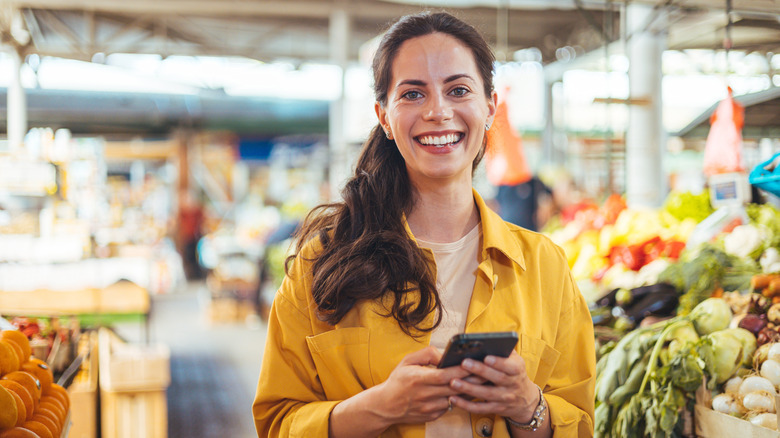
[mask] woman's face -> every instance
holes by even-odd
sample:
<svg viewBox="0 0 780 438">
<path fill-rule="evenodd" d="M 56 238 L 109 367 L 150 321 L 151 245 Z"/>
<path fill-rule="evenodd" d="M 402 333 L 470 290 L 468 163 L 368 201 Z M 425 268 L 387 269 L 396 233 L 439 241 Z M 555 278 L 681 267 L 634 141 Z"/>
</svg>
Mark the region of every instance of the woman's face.
<svg viewBox="0 0 780 438">
<path fill-rule="evenodd" d="M 486 123 L 492 123 L 496 107 L 496 94 L 485 95 L 484 87 L 471 50 L 456 38 L 442 33 L 434 33 L 405 41 L 401 46 L 392 65 L 391 79 L 387 96 L 387 103 L 384 108 L 377 103 L 375 107 L 381 125 L 395 142 L 406 163 L 408 174 L 418 188 L 455 181 L 471 181 L 472 164 L 483 142 Z"/>
</svg>

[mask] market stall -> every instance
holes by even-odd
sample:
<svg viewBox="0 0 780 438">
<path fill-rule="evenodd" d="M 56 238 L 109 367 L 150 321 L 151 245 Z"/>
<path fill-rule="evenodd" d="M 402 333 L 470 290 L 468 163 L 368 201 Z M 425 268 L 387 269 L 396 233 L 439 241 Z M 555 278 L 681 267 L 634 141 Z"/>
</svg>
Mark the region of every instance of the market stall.
<svg viewBox="0 0 780 438">
<path fill-rule="evenodd" d="M 748 203 L 713 209 L 710 189 L 697 194 L 673 191 L 660 209 L 632 210 L 615 194 L 600 205 L 583 203 L 569 221 L 553 223 L 545 231 L 565 249 L 574 276 L 591 305 L 598 350 L 596 393 L 596 437 L 682 436 L 725 437 L 733 430 L 754 430 L 754 436 L 777 436 L 777 404 L 775 398 L 780 382 L 777 363 L 780 338 L 780 210 L 768 203 Z M 762 164 L 765 174 L 772 176 L 777 164 L 771 160 Z"/>
</svg>

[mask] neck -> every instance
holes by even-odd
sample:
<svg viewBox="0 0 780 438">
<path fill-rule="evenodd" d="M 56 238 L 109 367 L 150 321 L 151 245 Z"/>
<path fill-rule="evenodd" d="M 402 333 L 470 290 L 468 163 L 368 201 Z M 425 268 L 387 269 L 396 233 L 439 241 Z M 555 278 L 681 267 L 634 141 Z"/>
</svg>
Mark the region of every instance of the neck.
<svg viewBox="0 0 780 438">
<path fill-rule="evenodd" d="M 407 221 L 412 232 L 417 238 L 431 242 L 442 243 L 454 242 L 463 237 L 479 223 L 480 217 L 470 186 L 467 190 L 462 187 L 456 189 L 444 187 L 433 190 L 418 190 L 415 204 L 413 209 L 407 216 Z"/>
</svg>

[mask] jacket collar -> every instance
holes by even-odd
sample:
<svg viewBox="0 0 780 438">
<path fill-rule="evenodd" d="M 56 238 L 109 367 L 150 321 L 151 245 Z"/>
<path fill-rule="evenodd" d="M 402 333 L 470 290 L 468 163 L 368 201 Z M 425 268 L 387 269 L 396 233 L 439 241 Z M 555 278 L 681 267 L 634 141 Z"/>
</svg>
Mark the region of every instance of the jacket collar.
<svg viewBox="0 0 780 438">
<path fill-rule="evenodd" d="M 481 257 L 483 259 L 487 258 L 488 252 L 491 248 L 498 250 L 524 270 L 526 269 L 523 248 L 516 236 L 516 230 L 512 230 L 508 224 L 496 213 L 488 207 L 476 189 L 472 188 L 474 198 L 480 214 L 483 238 L 483 245 Z"/>
<path fill-rule="evenodd" d="M 482 230 L 483 245 L 480 258 L 483 260 L 488 257 L 488 251 L 492 248 L 498 250 L 524 270 L 526 269 L 522 246 L 515 237 L 515 233 L 505 221 L 496 213 L 488 207 L 476 189 L 472 188 L 474 199 L 480 215 Z M 410 229 L 405 213 L 402 213 L 402 219 L 406 230 L 409 236 L 416 242 L 417 241 Z"/>
</svg>

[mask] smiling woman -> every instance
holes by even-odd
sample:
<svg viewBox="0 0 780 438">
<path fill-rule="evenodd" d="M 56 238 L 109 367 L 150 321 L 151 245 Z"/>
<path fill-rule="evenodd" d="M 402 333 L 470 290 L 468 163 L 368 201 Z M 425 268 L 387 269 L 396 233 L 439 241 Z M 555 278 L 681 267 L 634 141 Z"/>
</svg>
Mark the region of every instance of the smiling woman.
<svg viewBox="0 0 780 438">
<path fill-rule="evenodd" d="M 563 251 L 545 237 L 502 221 L 472 188 L 472 174 L 485 152 L 485 135 L 497 110 L 492 71 L 494 58 L 486 42 L 473 27 L 444 12 L 403 17 L 383 37 L 373 61 L 375 108 L 378 122 L 364 146 L 355 171 L 342 191 L 343 201 L 314 208 L 300 229 L 295 254 L 288 260 L 287 273 L 269 314 L 269 330 L 253 411 L 258 436 L 357 437 L 446 437 L 593 436 L 595 361 L 593 330 L 589 310 L 572 279 Z M 488 356 L 482 361 L 467 359 L 455 366 L 437 369 L 446 342 L 456 333 L 512 331 L 519 333 L 517 348 L 507 357 Z"/>
<path fill-rule="evenodd" d="M 485 127 L 490 125 L 496 106 L 496 96 L 494 91 L 483 87 L 477 66 L 469 48 L 457 38 L 441 33 L 434 33 L 407 40 L 401 47 L 392 68 L 393 81 L 390 85 L 386 104 L 378 101 L 375 106 L 379 121 L 390 138 L 394 140 L 405 162 L 410 179 L 415 186 L 427 184 L 426 179 L 435 178 L 435 185 L 442 184 L 441 178 L 448 178 L 463 185 L 471 186 L 472 164 L 482 149 L 485 135 Z M 454 192 L 464 193 L 463 188 L 453 187 Z"/>
</svg>

